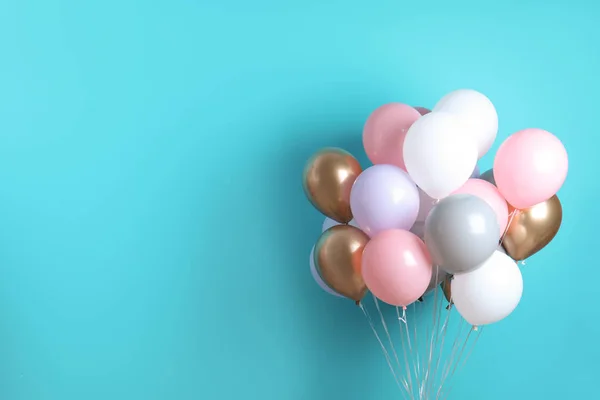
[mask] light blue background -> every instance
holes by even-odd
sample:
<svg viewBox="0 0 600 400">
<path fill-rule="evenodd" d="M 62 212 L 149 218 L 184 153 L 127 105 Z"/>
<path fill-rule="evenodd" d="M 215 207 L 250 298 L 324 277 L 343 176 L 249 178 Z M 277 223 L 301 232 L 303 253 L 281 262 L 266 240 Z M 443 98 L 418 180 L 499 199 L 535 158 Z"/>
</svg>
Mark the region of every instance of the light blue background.
<svg viewBox="0 0 600 400">
<path fill-rule="evenodd" d="M 493 99 L 500 117 L 499 143 L 512 132 L 525 127 L 543 127 L 558 135 L 570 153 L 570 175 L 560 194 L 564 207 L 564 224 L 556 240 L 524 267 L 525 291 L 521 305 L 510 318 L 486 330 L 453 391 L 453 399 L 547 399 L 590 398 L 596 395 L 599 351 L 597 240 L 598 203 L 597 154 L 600 52 L 599 8 L 590 1 L 499 1 L 211 0 L 2 0 L 0 4 L 0 398 L 7 400 L 196 400 L 200 399 L 329 400 L 391 399 L 399 396 L 379 348 L 360 312 L 351 303 L 328 296 L 314 284 L 308 270 L 308 252 L 319 234 L 322 217 L 305 201 L 299 180 L 304 161 L 314 150 L 328 145 L 344 147 L 365 161 L 360 134 L 365 119 L 375 107 L 392 100 L 431 107 L 441 95 L 463 86 L 478 89 Z M 492 165 L 492 153 L 483 160 L 483 169 Z"/>
</svg>

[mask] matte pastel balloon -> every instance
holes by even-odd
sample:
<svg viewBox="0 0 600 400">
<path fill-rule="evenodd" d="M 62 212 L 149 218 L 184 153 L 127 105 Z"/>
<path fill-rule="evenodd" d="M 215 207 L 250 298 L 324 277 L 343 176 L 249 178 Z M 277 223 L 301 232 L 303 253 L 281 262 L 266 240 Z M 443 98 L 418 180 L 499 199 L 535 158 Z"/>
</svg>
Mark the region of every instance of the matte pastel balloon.
<svg viewBox="0 0 600 400">
<path fill-rule="evenodd" d="M 326 217 L 323 223 L 322 228 L 322 232 L 324 232 L 328 229 L 334 226 L 340 225 L 344 225 L 328 217 Z M 347 224 L 358 228 L 359 228 L 358 225 L 354 219 L 353 219 Z"/>
<path fill-rule="evenodd" d="M 556 194 L 566 179 L 568 168 L 568 158 L 566 150 L 560 140 L 549 132 L 539 129 L 525 129 L 514 134 L 504 141 L 498 150 L 494 161 L 493 174 L 499 191 L 511 205 L 518 209 L 524 209 L 545 201 Z"/>
<path fill-rule="evenodd" d="M 406 136 L 403 150 L 405 165 L 410 176 L 416 184 L 432 198 L 439 199 L 445 197 L 465 183 L 473 172 L 477 163 L 477 148 L 474 142 L 469 136 L 464 134 L 465 127 L 461 120 L 453 114 L 445 112 L 433 112 L 419 118 L 410 128 Z"/>
<path fill-rule="evenodd" d="M 339 297 L 345 297 L 340 294 L 336 292 L 327 285 L 323 280 L 319 274 L 316 268 L 314 261 L 314 245 L 310 253 L 309 264 L 312 277 L 322 290 L 329 294 Z"/>
<path fill-rule="evenodd" d="M 419 209 L 419 197 L 417 188 L 405 171 L 393 165 L 382 164 L 373 166 L 365 170 L 356 180 L 351 190 L 350 199 L 351 210 L 358 225 L 366 234 L 372 237 L 382 231 L 390 229 L 410 229 L 416 220 Z"/>
<path fill-rule="evenodd" d="M 508 205 L 506 201 L 495 186 L 485 180 L 477 179 L 469 179 L 463 186 L 452 194 L 468 194 L 476 196 L 484 200 L 494 211 L 496 215 L 499 227 L 499 239 L 505 231 L 508 221 Z"/>
<path fill-rule="evenodd" d="M 495 212 L 484 200 L 472 195 L 462 194 L 456 194 L 444 198 L 432 209 L 425 223 L 425 242 L 430 253 L 433 263 L 451 274 L 465 273 L 474 270 L 497 249 L 499 238 L 499 228 Z"/>
<path fill-rule="evenodd" d="M 452 113 L 461 118 L 466 128 L 463 133 L 469 136 L 471 141 L 475 144 L 478 150 L 478 158 L 480 158 L 489 151 L 497 135 L 498 129 L 498 116 L 495 108 L 491 101 L 483 94 L 474 90 L 468 89 L 461 89 L 452 92 L 443 97 L 435 106 L 433 112 L 443 111 Z"/>
<path fill-rule="evenodd" d="M 432 271 L 431 259 L 422 240 L 408 231 L 395 229 L 382 232 L 371 239 L 364 249 L 362 261 L 362 272 L 363 278 L 368 288 L 376 297 L 389 304 L 397 306 L 407 306 L 421 297 L 427 288 L 431 279 Z"/>
<path fill-rule="evenodd" d="M 413 107 L 422 115 L 425 115 L 431 112 L 431 110 L 427 108 L 418 106 L 415 106 L 417 107 Z"/>
<path fill-rule="evenodd" d="M 511 314 L 520 302 L 523 290 L 523 279 L 518 265 L 507 255 L 499 251 L 495 251 L 479 268 L 470 273 L 455 275 L 451 282 L 451 294 L 454 305 L 463 318 L 473 326 L 480 326 L 490 324 L 501 320 Z"/>
<path fill-rule="evenodd" d="M 390 103 L 377 108 L 368 118 L 363 131 L 363 144 L 367 155 L 373 164 L 391 164 L 406 170 L 403 155 L 403 145 L 406 134 L 410 127 L 421 115 L 415 108 L 401 103 Z"/>
</svg>

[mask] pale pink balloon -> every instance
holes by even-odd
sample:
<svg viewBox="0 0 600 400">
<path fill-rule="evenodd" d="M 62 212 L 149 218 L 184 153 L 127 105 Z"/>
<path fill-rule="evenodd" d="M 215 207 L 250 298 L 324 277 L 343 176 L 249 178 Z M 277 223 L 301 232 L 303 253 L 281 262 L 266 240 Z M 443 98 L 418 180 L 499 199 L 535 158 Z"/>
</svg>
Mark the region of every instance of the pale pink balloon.
<svg viewBox="0 0 600 400">
<path fill-rule="evenodd" d="M 373 164 L 391 164 L 406 170 L 403 157 L 403 145 L 407 131 L 410 127 L 421 115 L 416 109 L 405 104 L 397 103 L 390 103 L 377 108 L 369 117 L 364 127 L 363 134 L 363 144 L 367 155 Z"/>
<path fill-rule="evenodd" d="M 495 181 L 499 191 L 512 206 L 518 209 L 524 209 L 545 201 L 556 194 L 566 179 L 568 168 L 568 158 L 566 150 L 560 140 L 552 134 L 544 130 L 531 128 L 520 131 L 512 135 L 502 143 L 496 154 L 493 168 Z"/>
<path fill-rule="evenodd" d="M 404 230 L 393 229 L 381 232 L 371 239 L 364 249 L 362 260 L 362 272 L 363 278 L 368 288 L 376 297 L 389 304 L 397 306 L 407 306 L 421 297 L 428 287 L 432 274 L 432 263 L 424 242 L 414 234 Z"/>
<path fill-rule="evenodd" d="M 422 115 L 425 115 L 431 112 L 431 110 L 424 107 L 416 106 L 417 107 L 413 107 Z"/>
<path fill-rule="evenodd" d="M 486 202 L 494 211 L 496 214 L 497 220 L 500 228 L 499 237 L 504 233 L 508 222 L 508 205 L 506 201 L 495 186 L 485 180 L 479 179 L 469 179 L 464 185 L 452 194 L 469 194 L 480 198 Z"/>
</svg>

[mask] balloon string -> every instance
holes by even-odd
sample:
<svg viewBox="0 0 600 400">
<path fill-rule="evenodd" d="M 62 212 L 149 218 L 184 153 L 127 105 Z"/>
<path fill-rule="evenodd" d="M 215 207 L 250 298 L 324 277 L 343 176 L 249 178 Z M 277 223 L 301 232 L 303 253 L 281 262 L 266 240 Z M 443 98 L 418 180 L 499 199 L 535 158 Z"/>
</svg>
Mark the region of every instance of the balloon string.
<svg viewBox="0 0 600 400">
<path fill-rule="evenodd" d="M 396 312 L 398 320 L 401 341 L 403 353 L 405 364 L 405 370 L 408 377 L 409 397 L 414 400 L 414 395 L 412 377 L 410 370 L 409 361 L 407 355 L 406 346 L 403 333 L 402 324 L 403 322 L 406 326 L 406 311 L 403 307 L 402 317 L 400 313 L 400 309 L 397 305 Z"/>
<path fill-rule="evenodd" d="M 457 335 L 454 341 L 451 349 L 451 353 L 449 357 L 444 364 L 443 372 L 441 376 L 440 384 L 439 384 L 437 392 L 436 399 L 439 398 L 442 388 L 452 365 L 453 365 L 454 359 L 459 346 L 459 341 L 461 336 L 462 330 L 465 320 L 461 318 L 461 322 L 460 322 Z"/>
<path fill-rule="evenodd" d="M 478 329 L 474 327 L 470 330 L 469 334 L 476 330 L 479 331 L 478 332 L 474 340 L 471 344 L 464 360 L 460 364 L 460 356 L 455 365 L 454 369 L 448 378 L 450 379 L 454 376 L 456 372 L 461 370 L 466 364 L 476 345 L 483 330 L 483 326 Z M 448 398 L 450 393 L 453 388 L 452 383 L 446 394 L 442 397 L 445 399 Z M 467 336 L 463 350 L 467 343 L 469 337 Z M 443 389 L 441 393 L 443 395 Z"/>
<path fill-rule="evenodd" d="M 359 306 L 366 318 L 376 338 L 382 349 L 385 358 L 387 362 L 391 372 L 400 390 L 402 390 L 402 387 L 396 373 L 387 350 L 380 337 L 378 333 L 368 312 L 362 303 L 360 303 Z M 404 381 L 406 390 L 408 390 L 408 385 Z"/>
<path fill-rule="evenodd" d="M 455 362 L 454 359 L 455 354 L 458 347 L 454 348 L 450 359 L 439 386 L 436 398 L 437 400 L 442 394 L 443 387 L 450 374 L 451 369 L 453 374 L 458 364 L 467 345 L 472 332 L 477 328 L 471 327 L 467 335 Z M 462 319 L 460 328 L 459 333 L 455 342 L 456 345 L 460 336 L 461 331 L 464 324 L 465 319 Z"/>
<path fill-rule="evenodd" d="M 483 330 L 483 327 L 479 327 L 477 335 L 475 338 L 464 360 L 460 366 L 458 370 L 460 371 L 466 364 L 475 347 L 476 344 L 480 337 Z M 453 386 L 450 386 L 447 393 L 445 397 L 443 398 L 447 398 L 449 396 L 451 389 L 452 391 Z M 453 377 L 455 372 L 456 372 L 456 368 L 455 366 L 455 370 L 450 376 L 451 379 Z"/>
<path fill-rule="evenodd" d="M 437 286 L 437 278 L 439 274 L 439 266 L 436 264 L 434 273 L 436 274 L 436 282 L 434 294 L 433 308 L 432 317 L 432 325 L 431 336 L 429 341 L 428 356 L 428 361 L 424 379 L 422 385 L 427 389 L 430 383 L 430 377 L 432 372 L 431 367 L 433 358 L 434 348 L 434 342 L 437 335 L 438 318 L 436 318 L 438 309 L 437 304 L 438 293 Z M 425 394 L 427 394 L 427 390 L 425 390 Z"/>
<path fill-rule="evenodd" d="M 421 370 L 420 361 L 420 354 L 418 342 L 418 334 L 417 309 L 417 301 L 413 305 L 413 320 L 414 330 L 415 352 L 415 356 L 413 359 L 413 364 L 415 375 L 415 381 L 419 388 L 419 399 L 423 398 L 422 397 L 422 390 L 423 386 L 420 382 L 420 368 Z"/>
<path fill-rule="evenodd" d="M 385 332 L 387 336 L 387 338 L 391 348 L 399 370 L 401 370 L 401 364 L 393 342 L 392 338 L 390 334 L 384 317 L 382 313 L 380 308 L 379 303 L 375 295 L 372 295 L 376 308 L 379 314 L 380 319 Z"/>
<path fill-rule="evenodd" d="M 433 389 L 435 386 L 436 379 L 440 364 L 443 354 L 445 342 L 447 334 L 450 317 L 452 308 L 448 308 L 446 312 L 446 316 L 443 324 L 441 328 L 441 343 L 439 347 L 439 353 L 433 371 L 432 383 L 431 388 Z M 451 294 L 449 299 L 450 305 L 452 302 L 452 297 Z"/>
</svg>

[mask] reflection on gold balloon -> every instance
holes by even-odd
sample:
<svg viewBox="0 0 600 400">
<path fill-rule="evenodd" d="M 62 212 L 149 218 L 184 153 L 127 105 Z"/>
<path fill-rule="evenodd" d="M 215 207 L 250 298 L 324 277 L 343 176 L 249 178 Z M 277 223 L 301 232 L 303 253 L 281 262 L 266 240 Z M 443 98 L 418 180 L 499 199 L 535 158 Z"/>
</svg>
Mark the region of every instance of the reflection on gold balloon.
<svg viewBox="0 0 600 400">
<path fill-rule="evenodd" d="M 303 173 L 303 187 L 306 195 L 312 204 L 322 213 L 340 223 L 348 223 L 352 218 L 350 206 L 350 193 L 353 183 L 362 171 L 360 164 L 352 155 L 344 150 L 336 148 L 326 148 L 319 151 L 308 160 Z"/>
<path fill-rule="evenodd" d="M 522 210 L 515 210 L 511 208 L 508 210 L 515 213 L 510 222 L 502 244 L 508 255 L 516 261 L 524 260 L 536 253 L 546 246 L 556 235 L 560 227 L 562 220 L 562 206 L 556 195 L 549 199 L 528 209 Z"/>
<path fill-rule="evenodd" d="M 361 274 L 362 253 L 370 238 L 361 230 L 349 225 L 337 225 L 325 231 L 315 245 L 314 259 L 317 270 L 325 283 L 335 291 L 358 302 L 364 297 L 367 289 Z"/>
</svg>

